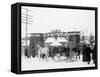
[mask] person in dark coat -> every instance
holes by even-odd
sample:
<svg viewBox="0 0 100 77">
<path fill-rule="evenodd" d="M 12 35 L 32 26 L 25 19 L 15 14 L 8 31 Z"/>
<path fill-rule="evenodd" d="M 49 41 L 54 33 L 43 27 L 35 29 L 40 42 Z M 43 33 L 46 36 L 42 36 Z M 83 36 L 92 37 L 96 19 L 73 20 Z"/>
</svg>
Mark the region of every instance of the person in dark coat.
<svg viewBox="0 0 100 77">
<path fill-rule="evenodd" d="M 28 50 L 29 49 L 25 48 L 25 58 L 28 58 Z"/>
<path fill-rule="evenodd" d="M 54 50 L 55 54 L 59 54 L 59 48 L 57 47 L 56 46 Z"/>
<path fill-rule="evenodd" d="M 32 57 L 35 57 L 36 56 L 35 51 L 35 47 L 34 45 L 31 49 L 31 53 Z"/>
<path fill-rule="evenodd" d="M 53 60 L 54 58 L 58 53 L 59 55 L 59 48 L 58 47 L 54 47 L 53 52 Z"/>
<path fill-rule="evenodd" d="M 70 54 L 70 50 L 69 46 L 67 46 L 65 54 L 66 54 L 67 60 L 68 60 Z"/>
<path fill-rule="evenodd" d="M 62 55 L 65 55 L 67 47 L 66 49 L 66 47 L 62 47 L 61 51 Z"/>
<path fill-rule="evenodd" d="M 82 53 L 83 57 L 83 62 L 87 61 L 86 60 L 86 54 L 87 56 L 86 51 L 86 45 L 83 45 Z"/>
<path fill-rule="evenodd" d="M 92 56 L 93 62 L 95 65 L 96 61 L 96 56 L 95 45 L 92 50 Z"/>
<path fill-rule="evenodd" d="M 76 52 L 76 59 L 77 59 L 78 55 L 80 60 L 80 56 L 81 52 L 79 47 L 77 45 L 76 49 L 75 54 Z"/>
<path fill-rule="evenodd" d="M 91 55 L 92 51 L 90 47 L 88 46 L 90 45 L 85 46 L 87 45 L 84 45 L 83 52 L 83 62 L 88 62 L 88 64 L 90 64 L 91 58 L 90 53 Z"/>
</svg>

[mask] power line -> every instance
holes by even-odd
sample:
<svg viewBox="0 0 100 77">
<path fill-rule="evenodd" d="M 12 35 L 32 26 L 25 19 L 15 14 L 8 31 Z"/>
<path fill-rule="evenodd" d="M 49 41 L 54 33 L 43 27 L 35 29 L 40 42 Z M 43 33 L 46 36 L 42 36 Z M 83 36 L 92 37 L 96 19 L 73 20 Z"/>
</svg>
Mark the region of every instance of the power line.
<svg viewBox="0 0 100 77">
<path fill-rule="evenodd" d="M 28 39 L 27 34 L 28 30 L 27 32 L 28 28 L 28 25 L 32 25 L 33 21 L 32 23 L 33 17 L 32 15 L 28 15 L 30 14 L 28 13 L 33 11 L 26 8 L 21 8 L 26 11 L 24 12 L 26 13 L 22 13 L 21 15 L 21 19 L 22 23 L 26 25 L 26 48 L 27 46 L 27 41 L 28 40 L 27 37 Z"/>
</svg>

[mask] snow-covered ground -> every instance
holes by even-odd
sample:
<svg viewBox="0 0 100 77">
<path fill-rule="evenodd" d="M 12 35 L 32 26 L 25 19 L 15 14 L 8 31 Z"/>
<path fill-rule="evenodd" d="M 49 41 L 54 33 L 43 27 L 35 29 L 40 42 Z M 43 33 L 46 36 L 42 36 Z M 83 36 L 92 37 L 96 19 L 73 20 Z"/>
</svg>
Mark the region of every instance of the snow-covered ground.
<svg viewBox="0 0 100 77">
<path fill-rule="evenodd" d="M 64 68 L 71 68 L 84 67 L 94 67 L 95 66 L 92 62 L 89 64 L 85 63 L 87 62 L 82 62 L 82 56 L 81 59 L 76 61 L 76 60 L 71 61 L 69 60 L 65 60 L 55 61 L 50 58 L 49 59 L 48 61 L 42 60 L 38 61 L 40 60 L 37 58 L 28 58 L 28 59 L 23 56 L 21 62 L 22 62 L 21 65 L 22 63 L 21 67 L 22 71 L 29 70 L 36 70 L 47 69 L 51 69 Z"/>
</svg>

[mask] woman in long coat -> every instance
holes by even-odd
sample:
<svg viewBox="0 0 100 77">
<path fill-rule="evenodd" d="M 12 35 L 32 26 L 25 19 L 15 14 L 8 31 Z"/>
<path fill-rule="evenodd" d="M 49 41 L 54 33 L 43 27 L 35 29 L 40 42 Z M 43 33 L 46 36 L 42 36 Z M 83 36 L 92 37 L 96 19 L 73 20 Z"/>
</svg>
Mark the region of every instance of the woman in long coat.
<svg viewBox="0 0 100 77">
<path fill-rule="evenodd" d="M 91 60 L 91 55 L 90 55 L 92 52 L 91 48 L 88 46 L 84 45 L 83 52 L 83 62 L 88 62 L 89 65 Z"/>
</svg>

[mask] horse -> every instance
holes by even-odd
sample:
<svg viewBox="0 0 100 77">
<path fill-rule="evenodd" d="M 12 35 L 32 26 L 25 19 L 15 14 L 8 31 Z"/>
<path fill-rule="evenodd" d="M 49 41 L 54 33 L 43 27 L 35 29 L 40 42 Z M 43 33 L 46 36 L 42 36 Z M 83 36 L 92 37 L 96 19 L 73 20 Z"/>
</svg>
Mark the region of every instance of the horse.
<svg viewBox="0 0 100 77">
<path fill-rule="evenodd" d="M 49 48 L 48 47 L 44 47 L 38 46 L 38 57 L 40 61 L 42 59 L 47 61 L 49 56 Z"/>
</svg>

